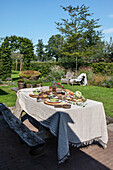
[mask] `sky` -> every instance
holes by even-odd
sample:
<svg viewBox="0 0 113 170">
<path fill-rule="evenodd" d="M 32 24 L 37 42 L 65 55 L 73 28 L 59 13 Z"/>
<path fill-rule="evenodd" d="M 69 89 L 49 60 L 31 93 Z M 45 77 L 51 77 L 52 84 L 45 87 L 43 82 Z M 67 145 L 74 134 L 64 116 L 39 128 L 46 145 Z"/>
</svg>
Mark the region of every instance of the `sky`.
<svg viewBox="0 0 113 170">
<path fill-rule="evenodd" d="M 101 30 L 103 30 L 104 36 L 105 41 L 109 41 L 111 36 L 112 38 L 113 36 L 113 0 L 0 0 L 0 38 L 13 35 L 29 38 L 28 39 L 32 40 L 34 46 L 35 45 L 37 44 L 39 39 L 43 40 L 44 45 L 46 45 L 49 39 L 52 35 L 58 34 L 61 33 L 57 30 L 55 22 L 61 22 L 61 18 L 68 18 L 68 16 L 67 12 L 64 12 L 62 8 L 59 6 L 63 6 L 66 7 L 70 5 L 74 7 L 78 6 L 77 5 L 81 6 L 83 3 L 87 8 L 89 5 L 89 12 L 95 14 L 91 17 L 95 19 L 100 19 L 98 23 L 99 24 L 101 25 Z"/>
</svg>

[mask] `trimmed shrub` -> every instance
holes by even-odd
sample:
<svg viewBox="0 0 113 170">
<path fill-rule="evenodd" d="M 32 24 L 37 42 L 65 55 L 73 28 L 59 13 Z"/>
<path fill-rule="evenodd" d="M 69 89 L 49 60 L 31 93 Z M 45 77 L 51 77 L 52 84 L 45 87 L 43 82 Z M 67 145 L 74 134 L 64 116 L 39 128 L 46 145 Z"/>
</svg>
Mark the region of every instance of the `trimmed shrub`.
<svg viewBox="0 0 113 170">
<path fill-rule="evenodd" d="M 91 65 L 93 69 L 94 73 L 98 74 L 99 73 L 110 75 L 113 75 L 113 63 L 92 63 Z"/>
<path fill-rule="evenodd" d="M 41 76 L 47 76 L 51 71 L 51 67 L 55 65 L 57 65 L 57 63 L 55 62 L 31 62 L 30 66 L 30 70 L 39 70 L 37 71 L 41 72 Z"/>
</svg>

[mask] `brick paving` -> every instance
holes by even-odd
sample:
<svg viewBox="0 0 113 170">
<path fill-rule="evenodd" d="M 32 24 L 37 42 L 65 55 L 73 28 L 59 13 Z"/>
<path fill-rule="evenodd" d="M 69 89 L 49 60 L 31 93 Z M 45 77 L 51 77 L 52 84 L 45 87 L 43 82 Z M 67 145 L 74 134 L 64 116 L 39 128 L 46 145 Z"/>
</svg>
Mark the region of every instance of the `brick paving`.
<svg viewBox="0 0 113 170">
<path fill-rule="evenodd" d="M 39 157 L 37 156 L 31 156 L 29 153 L 30 149 L 29 146 L 22 142 L 16 133 L 10 129 L 6 122 L 4 120 L 1 114 L 0 116 L 0 170 L 109 170 L 113 170 L 113 132 L 109 130 L 109 138 L 108 147 L 105 149 L 103 149 L 97 145 L 91 145 L 88 147 L 83 148 L 79 149 L 71 147 L 70 148 L 71 155 L 67 161 L 63 164 L 58 165 L 57 160 L 57 141 L 55 137 L 53 137 L 47 140 L 45 148 L 45 153 L 44 155 Z"/>
</svg>

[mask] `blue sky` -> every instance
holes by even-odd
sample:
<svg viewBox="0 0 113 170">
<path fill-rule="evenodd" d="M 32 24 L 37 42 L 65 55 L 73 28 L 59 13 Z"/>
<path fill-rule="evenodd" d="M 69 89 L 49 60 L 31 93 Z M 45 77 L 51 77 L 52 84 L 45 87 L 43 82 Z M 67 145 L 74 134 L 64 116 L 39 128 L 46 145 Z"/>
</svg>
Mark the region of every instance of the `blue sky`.
<svg viewBox="0 0 113 170">
<path fill-rule="evenodd" d="M 60 32 L 56 29 L 56 25 L 54 21 L 59 22 L 61 18 L 66 18 L 68 17 L 67 13 L 63 11 L 63 9 L 59 6 L 65 6 L 65 7 L 70 5 L 75 6 L 85 4 L 85 6 L 89 6 L 91 11 L 89 12 L 94 13 L 93 18 L 95 19 L 100 18 L 99 23 L 101 26 L 102 24 L 101 28 L 105 34 L 105 40 L 109 41 L 110 36 L 112 36 L 113 38 L 113 0 L 0 0 L 0 37 L 10 36 L 13 35 L 25 37 L 31 39 L 34 45 L 38 44 L 38 39 L 42 39 L 44 44 L 47 44 L 48 41 L 51 36 L 59 33 Z"/>
</svg>

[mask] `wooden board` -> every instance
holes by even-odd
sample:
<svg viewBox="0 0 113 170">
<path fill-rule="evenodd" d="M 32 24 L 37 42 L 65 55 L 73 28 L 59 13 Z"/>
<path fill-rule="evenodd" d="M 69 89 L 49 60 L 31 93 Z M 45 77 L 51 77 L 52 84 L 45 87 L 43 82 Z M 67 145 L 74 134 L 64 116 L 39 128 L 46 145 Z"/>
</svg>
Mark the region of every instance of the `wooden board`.
<svg viewBox="0 0 113 170">
<path fill-rule="evenodd" d="M 29 96 L 33 98 L 37 98 L 38 95 L 29 94 Z"/>
<path fill-rule="evenodd" d="M 52 102 L 52 103 L 47 101 L 46 99 L 44 102 L 44 103 L 48 105 L 54 106 L 56 108 L 61 108 L 70 109 L 71 107 L 71 105 L 66 103 L 58 102 Z"/>
<path fill-rule="evenodd" d="M 43 102 L 48 105 L 54 106 L 60 104 L 65 104 L 61 102 L 63 101 L 55 102 L 50 102 L 46 100 Z"/>
<path fill-rule="evenodd" d="M 44 95 L 34 95 L 34 94 L 29 94 L 30 97 L 37 98 L 39 96 L 39 98 L 46 98 L 49 97 L 45 94 L 45 96 Z M 45 97 L 46 96 L 46 97 Z"/>
</svg>

